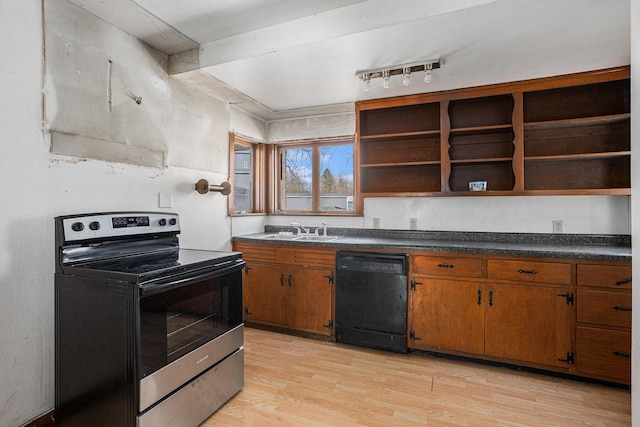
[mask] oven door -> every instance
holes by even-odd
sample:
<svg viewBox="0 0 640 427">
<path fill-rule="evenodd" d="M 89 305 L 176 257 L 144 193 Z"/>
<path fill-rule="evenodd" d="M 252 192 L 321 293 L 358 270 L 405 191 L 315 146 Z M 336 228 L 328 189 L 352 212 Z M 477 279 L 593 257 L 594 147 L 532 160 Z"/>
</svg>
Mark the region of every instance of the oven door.
<svg viewBox="0 0 640 427">
<path fill-rule="evenodd" d="M 242 268 L 245 262 L 237 261 L 223 268 L 207 272 L 191 273 L 145 285 L 141 289 L 139 305 L 139 336 L 138 369 L 140 384 L 140 412 L 145 410 L 195 377 L 242 347 L 243 343 L 242 312 Z"/>
</svg>

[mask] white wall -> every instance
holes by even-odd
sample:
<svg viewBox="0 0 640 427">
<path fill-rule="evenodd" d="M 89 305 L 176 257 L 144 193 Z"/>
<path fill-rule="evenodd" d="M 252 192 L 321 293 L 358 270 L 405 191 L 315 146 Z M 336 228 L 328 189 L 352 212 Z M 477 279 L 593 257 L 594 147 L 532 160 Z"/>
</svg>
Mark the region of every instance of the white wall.
<svg viewBox="0 0 640 427">
<path fill-rule="evenodd" d="M 364 227 L 372 228 L 374 217 L 379 219 L 380 228 L 409 230 L 409 218 L 416 218 L 418 230 L 440 230 L 529 233 L 552 233 L 552 220 L 563 220 L 563 232 L 571 234 L 630 234 L 629 217 L 629 196 L 585 196 L 555 197 L 539 196 L 489 197 L 476 197 L 428 198 L 373 198 L 365 199 Z"/>
<path fill-rule="evenodd" d="M 203 177 L 214 183 L 228 179 L 228 138 L 230 115 L 228 106 L 164 75 L 166 99 L 144 96 L 141 109 L 153 100 L 164 121 L 151 116 L 163 139 L 166 167 L 159 168 L 51 154 L 48 140 L 42 133 L 42 25 L 40 0 L 0 0 L 0 105 L 2 153 L 0 157 L 2 208 L 0 234 L 0 427 L 16 427 L 52 410 L 54 405 L 54 241 L 53 218 L 58 215 L 84 212 L 126 210 L 168 210 L 180 213 L 183 227 L 180 243 L 186 247 L 210 249 L 230 249 L 231 222 L 227 215 L 227 199 L 216 193 L 201 195 L 194 191 L 194 182 Z M 117 50 L 126 51 L 140 48 L 140 42 L 121 33 L 114 36 L 108 35 L 102 41 Z M 148 69 L 157 66 L 147 61 L 158 56 L 154 54 L 127 59 L 132 68 Z M 158 207 L 158 192 L 171 193 L 173 206 L 167 209 Z M 63 108 L 65 95 L 58 91 L 55 98 Z M 83 108 L 92 108 L 89 102 Z"/>
</svg>

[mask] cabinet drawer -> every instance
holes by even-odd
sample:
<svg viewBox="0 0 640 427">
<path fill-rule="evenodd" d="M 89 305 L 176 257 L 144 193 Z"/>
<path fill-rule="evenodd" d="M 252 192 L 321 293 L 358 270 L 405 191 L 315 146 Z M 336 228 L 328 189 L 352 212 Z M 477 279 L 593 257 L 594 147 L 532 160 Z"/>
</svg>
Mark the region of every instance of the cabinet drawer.
<svg viewBox="0 0 640 427">
<path fill-rule="evenodd" d="M 554 283 L 563 284 L 571 284 L 571 265 L 566 263 L 558 263 L 531 261 L 509 260 L 489 260 L 487 266 L 488 278 L 493 279 Z"/>
<path fill-rule="evenodd" d="M 579 289 L 577 293 L 577 318 L 578 322 L 596 323 L 599 324 L 626 327 L 631 327 L 631 315 L 632 299 L 630 293 Z"/>
<path fill-rule="evenodd" d="M 576 368 L 579 372 L 594 374 L 619 379 L 627 383 L 630 381 L 631 361 L 631 335 L 629 332 L 613 331 L 603 329 L 584 327 L 578 327 L 576 339 Z"/>
<path fill-rule="evenodd" d="M 577 285 L 590 286 L 609 287 L 619 289 L 632 289 L 632 270 L 631 266 L 618 266 L 596 265 L 581 265 L 577 265 Z"/>
<path fill-rule="evenodd" d="M 471 258 L 439 257 L 424 256 L 418 255 L 412 258 L 413 264 L 412 266 L 414 274 L 424 274 L 442 276 L 475 277 L 482 277 L 482 263 L 481 259 Z"/>
</svg>

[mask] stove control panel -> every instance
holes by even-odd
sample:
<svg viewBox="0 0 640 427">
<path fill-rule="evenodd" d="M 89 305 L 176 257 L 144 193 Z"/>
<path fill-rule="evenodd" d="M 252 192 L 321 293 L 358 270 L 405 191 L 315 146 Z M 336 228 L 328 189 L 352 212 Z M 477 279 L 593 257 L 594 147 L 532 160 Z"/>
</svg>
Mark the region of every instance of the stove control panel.
<svg viewBox="0 0 640 427">
<path fill-rule="evenodd" d="M 64 217 L 62 221 L 65 241 L 74 241 L 109 238 L 121 236 L 152 234 L 170 232 L 176 234 L 180 232 L 179 214 L 171 213 L 139 212 L 123 213 L 86 214 Z"/>
</svg>

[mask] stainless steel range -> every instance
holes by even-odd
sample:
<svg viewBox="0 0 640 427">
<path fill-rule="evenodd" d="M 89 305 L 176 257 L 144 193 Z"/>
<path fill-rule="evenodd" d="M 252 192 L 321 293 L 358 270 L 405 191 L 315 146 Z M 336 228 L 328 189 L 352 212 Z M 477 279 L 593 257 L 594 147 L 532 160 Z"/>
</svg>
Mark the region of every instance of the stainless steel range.
<svg viewBox="0 0 640 427">
<path fill-rule="evenodd" d="M 180 222 L 177 214 L 148 212 L 123 212 L 63 216 L 55 218 L 56 240 L 55 309 L 56 352 L 55 359 L 56 425 L 79 427 L 196 427 L 243 388 L 244 382 L 242 303 L 242 269 L 244 264 L 239 253 L 183 249 L 179 245 Z"/>
</svg>

